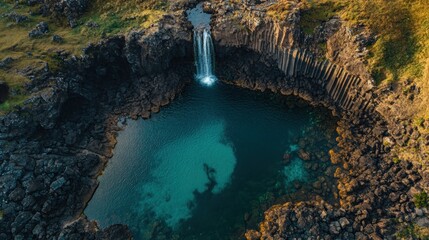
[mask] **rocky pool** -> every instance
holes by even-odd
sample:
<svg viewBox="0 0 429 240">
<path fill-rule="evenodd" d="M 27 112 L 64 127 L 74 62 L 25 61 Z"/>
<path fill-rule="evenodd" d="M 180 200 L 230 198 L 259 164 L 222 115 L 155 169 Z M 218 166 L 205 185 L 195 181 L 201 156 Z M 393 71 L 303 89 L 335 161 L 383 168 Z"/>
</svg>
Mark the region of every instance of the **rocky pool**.
<svg viewBox="0 0 429 240">
<path fill-rule="evenodd" d="M 273 204 L 304 199 L 314 199 L 320 197 L 335 202 L 335 182 L 333 176 L 335 168 L 329 161 L 328 151 L 335 146 L 335 120 L 326 109 L 314 108 L 295 98 L 246 90 L 218 83 L 208 89 L 196 83 L 185 89 L 183 94 L 148 120 L 127 120 L 123 131 L 119 134 L 113 158 L 109 162 L 103 174 L 99 178 L 100 184 L 85 211 L 89 219 L 98 221 L 102 228 L 117 223 L 127 224 L 137 239 L 240 239 L 247 228 L 255 228 L 266 210 Z"/>
</svg>

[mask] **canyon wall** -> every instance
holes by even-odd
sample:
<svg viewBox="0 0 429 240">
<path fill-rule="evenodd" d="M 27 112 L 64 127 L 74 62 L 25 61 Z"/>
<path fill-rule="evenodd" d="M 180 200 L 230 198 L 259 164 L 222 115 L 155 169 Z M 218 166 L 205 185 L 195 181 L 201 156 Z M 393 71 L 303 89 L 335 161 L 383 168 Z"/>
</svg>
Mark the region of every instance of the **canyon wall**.
<svg viewBox="0 0 429 240">
<path fill-rule="evenodd" d="M 327 59 L 322 60 L 300 43 L 300 36 L 293 24 L 282 24 L 269 20 L 263 20 L 257 18 L 251 21 L 253 25 L 249 24 L 242 27 L 233 26 L 234 29 L 223 24 L 223 21 L 215 21 L 212 32 L 218 46 L 223 47 L 243 47 L 261 54 L 274 60 L 277 68 L 281 70 L 284 74 L 284 80 L 292 85 L 299 86 L 312 85 L 316 84 L 319 88 L 324 89 L 324 93 L 327 100 L 340 109 L 350 112 L 368 112 L 373 110 L 374 104 L 373 94 L 371 90 L 373 86 L 370 80 L 364 79 L 359 75 L 350 73 L 346 68 Z M 338 52 L 333 52 L 333 54 L 338 54 Z"/>
</svg>

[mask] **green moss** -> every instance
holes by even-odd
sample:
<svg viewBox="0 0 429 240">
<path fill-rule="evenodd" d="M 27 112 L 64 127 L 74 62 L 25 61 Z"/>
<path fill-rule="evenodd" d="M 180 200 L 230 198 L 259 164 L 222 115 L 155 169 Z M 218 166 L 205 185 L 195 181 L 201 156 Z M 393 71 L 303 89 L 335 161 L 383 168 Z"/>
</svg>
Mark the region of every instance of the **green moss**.
<svg viewBox="0 0 429 240">
<path fill-rule="evenodd" d="M 412 223 L 402 226 L 400 229 L 396 234 L 396 237 L 399 239 L 414 239 L 429 240 L 429 235 L 428 228 L 424 228 Z"/>
<path fill-rule="evenodd" d="M 50 69 L 54 73 L 61 69 L 61 61 L 56 53 L 58 51 L 66 51 L 75 55 L 80 55 L 84 47 L 91 43 L 97 42 L 106 37 L 125 33 L 132 29 L 139 29 L 146 28 L 160 19 L 168 8 L 168 0 L 131 0 L 127 1 L 117 0 L 94 0 L 84 15 L 78 19 L 79 25 L 71 30 L 63 16 L 57 16 L 47 17 L 28 13 L 35 12 L 41 5 L 28 6 L 22 1 L 6 0 L 0 2 L 0 60 L 6 57 L 11 57 L 15 60 L 5 69 L 0 69 L 0 81 L 4 81 L 12 88 L 22 88 L 29 80 L 20 73 L 23 69 L 43 67 L 47 63 Z M 8 112 L 16 106 L 21 105 L 27 97 L 25 91 L 20 91 L 20 95 L 12 97 L 0 106 L 0 114 Z M 41 21 L 48 22 L 50 32 L 39 38 L 29 38 L 28 33 Z M 19 23 L 7 18 L 4 14 L 12 11 L 28 17 L 26 21 Z M 62 37 L 64 41 L 59 44 L 50 40 L 54 34 Z M 99 27 L 91 27 L 87 22 L 92 22 Z"/>
<path fill-rule="evenodd" d="M 419 127 L 423 127 L 423 125 L 425 121 L 426 120 L 422 117 L 417 117 L 419 118 L 414 119 L 414 122 L 415 126 Z"/>
<path fill-rule="evenodd" d="M 305 7 L 301 11 L 301 19 L 300 24 L 301 28 L 305 34 L 313 34 L 316 27 L 327 21 L 336 15 L 342 6 L 333 1 L 307 1 Z"/>
<path fill-rule="evenodd" d="M 416 207 L 421 208 L 425 208 L 429 207 L 429 196 L 425 191 L 421 191 L 423 192 L 414 195 L 414 202 L 416 206 Z"/>
<path fill-rule="evenodd" d="M 27 98 L 28 100 L 28 96 L 24 95 L 16 95 L 18 96 L 13 96 L 11 97 L 7 100 L 4 103 L 0 104 L 0 115 L 6 114 L 7 113 L 11 111 L 14 107 L 22 105 Z"/>
<path fill-rule="evenodd" d="M 397 164 L 401 161 L 400 158 L 396 157 L 394 157 L 392 161 L 396 164 Z"/>
</svg>

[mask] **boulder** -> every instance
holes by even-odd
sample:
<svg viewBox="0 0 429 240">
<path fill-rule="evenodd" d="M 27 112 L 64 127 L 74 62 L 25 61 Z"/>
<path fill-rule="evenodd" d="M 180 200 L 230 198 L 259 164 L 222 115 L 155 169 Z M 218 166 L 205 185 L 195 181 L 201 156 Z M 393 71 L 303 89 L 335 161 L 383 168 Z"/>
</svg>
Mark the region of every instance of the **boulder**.
<svg viewBox="0 0 429 240">
<path fill-rule="evenodd" d="M 49 28 L 47 23 L 45 22 L 40 22 L 40 23 L 36 25 L 36 27 L 29 32 L 29 37 L 31 38 L 35 38 L 40 37 L 44 35 L 49 32 Z"/>
<path fill-rule="evenodd" d="M 311 154 L 302 149 L 301 148 L 298 152 L 298 154 L 299 158 L 305 161 L 306 161 L 310 160 L 311 156 L 309 155 Z"/>
<path fill-rule="evenodd" d="M 11 20 L 17 22 L 15 23 L 20 23 L 25 21 L 28 20 L 28 17 L 24 15 L 19 14 L 15 12 L 12 12 L 4 14 L 4 16 Z"/>
<path fill-rule="evenodd" d="M 58 35 L 53 35 L 52 37 L 52 41 L 56 43 L 61 43 L 65 40 L 63 38 Z"/>
</svg>

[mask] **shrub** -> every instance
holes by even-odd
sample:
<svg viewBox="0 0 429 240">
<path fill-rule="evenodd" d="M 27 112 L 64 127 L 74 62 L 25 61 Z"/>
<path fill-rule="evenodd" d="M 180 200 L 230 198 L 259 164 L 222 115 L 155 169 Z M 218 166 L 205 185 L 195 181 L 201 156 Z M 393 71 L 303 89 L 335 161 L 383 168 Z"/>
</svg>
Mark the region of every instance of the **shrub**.
<svg viewBox="0 0 429 240">
<path fill-rule="evenodd" d="M 429 207 L 429 196 L 425 191 L 421 191 L 423 192 L 414 195 L 414 202 L 416 206 L 416 207 L 421 208 L 425 208 Z"/>
</svg>

